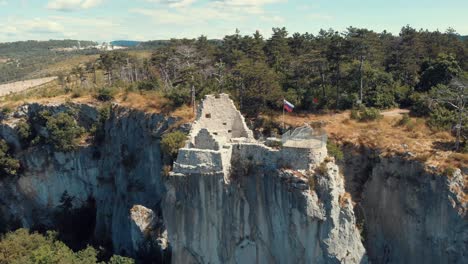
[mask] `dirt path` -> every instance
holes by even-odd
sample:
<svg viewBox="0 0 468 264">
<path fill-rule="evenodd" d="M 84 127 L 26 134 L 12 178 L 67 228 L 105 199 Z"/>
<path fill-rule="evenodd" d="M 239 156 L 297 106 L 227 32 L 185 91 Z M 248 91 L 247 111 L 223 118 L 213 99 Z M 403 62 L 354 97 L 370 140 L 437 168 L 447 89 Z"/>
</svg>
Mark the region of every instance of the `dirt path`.
<svg viewBox="0 0 468 264">
<path fill-rule="evenodd" d="M 394 109 L 386 111 L 381 112 L 381 113 L 383 116 L 392 117 L 400 116 L 404 114 L 409 114 L 410 110 L 404 109 L 400 109 L 396 108 L 398 109 Z"/>
<path fill-rule="evenodd" d="M 46 78 L 42 78 L 23 81 L 15 82 L 14 83 L 2 84 L 0 86 L 0 96 L 9 95 L 7 94 L 19 92 L 48 83 L 58 78 L 56 77 L 48 77 Z"/>
</svg>

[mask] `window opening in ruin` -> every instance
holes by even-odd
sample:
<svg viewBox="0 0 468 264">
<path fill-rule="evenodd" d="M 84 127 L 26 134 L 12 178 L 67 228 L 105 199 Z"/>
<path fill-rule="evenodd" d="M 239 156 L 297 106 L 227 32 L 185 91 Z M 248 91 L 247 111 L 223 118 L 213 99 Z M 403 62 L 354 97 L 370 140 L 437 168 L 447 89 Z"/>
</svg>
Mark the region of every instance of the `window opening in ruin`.
<svg viewBox="0 0 468 264">
<path fill-rule="evenodd" d="M 228 133 L 232 133 L 232 130 L 228 130 Z"/>
<path fill-rule="evenodd" d="M 218 133 L 217 132 L 213 132 L 214 135 L 218 135 Z"/>
<path fill-rule="evenodd" d="M 211 118 L 211 114 L 206 114 L 205 117 L 207 118 Z"/>
<path fill-rule="evenodd" d="M 226 121 L 225 123 L 224 121 L 223 125 L 227 125 Z"/>
</svg>

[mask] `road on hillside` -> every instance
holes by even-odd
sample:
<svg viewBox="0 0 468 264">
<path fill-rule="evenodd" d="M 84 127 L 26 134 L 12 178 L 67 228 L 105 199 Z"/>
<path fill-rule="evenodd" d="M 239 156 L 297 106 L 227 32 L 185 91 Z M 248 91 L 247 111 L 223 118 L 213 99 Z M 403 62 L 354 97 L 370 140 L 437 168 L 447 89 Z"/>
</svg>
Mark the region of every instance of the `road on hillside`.
<svg viewBox="0 0 468 264">
<path fill-rule="evenodd" d="M 9 94 L 11 93 L 15 93 L 23 91 L 32 88 L 48 83 L 58 78 L 56 77 L 45 77 L 47 78 L 43 78 L 28 80 L 15 82 L 13 83 L 1 84 L 0 87 L 0 96 L 4 96 Z"/>
</svg>

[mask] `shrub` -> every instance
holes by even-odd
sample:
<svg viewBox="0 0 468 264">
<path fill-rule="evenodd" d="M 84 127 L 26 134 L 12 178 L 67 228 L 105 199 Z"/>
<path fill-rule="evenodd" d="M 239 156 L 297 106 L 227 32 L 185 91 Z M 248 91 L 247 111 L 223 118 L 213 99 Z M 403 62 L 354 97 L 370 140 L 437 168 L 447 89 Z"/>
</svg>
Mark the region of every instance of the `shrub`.
<svg viewBox="0 0 468 264">
<path fill-rule="evenodd" d="M 171 101 L 171 102 L 174 107 L 178 107 L 183 105 L 184 104 L 189 104 L 191 100 L 191 97 L 190 90 L 185 88 L 174 88 L 164 94 L 164 97 Z"/>
<path fill-rule="evenodd" d="M 160 87 L 158 87 L 158 83 L 151 81 L 142 81 L 137 84 L 137 89 L 140 90 L 148 91 L 151 90 L 156 90 Z"/>
<path fill-rule="evenodd" d="M 111 105 L 105 105 L 99 109 L 99 118 L 97 122 L 93 125 L 92 133 L 93 135 L 94 143 L 98 145 L 102 144 L 105 140 L 105 125 L 106 121 L 110 118 Z"/>
<path fill-rule="evenodd" d="M 164 135 L 162 138 L 161 143 L 161 147 L 164 154 L 165 155 L 172 158 L 174 160 L 177 158 L 178 150 L 183 147 L 187 138 L 185 134 L 180 131 L 176 131 Z"/>
<path fill-rule="evenodd" d="M 83 128 L 77 124 L 76 120 L 69 114 L 63 112 L 53 116 L 47 117 L 46 128 L 49 134 L 47 141 L 53 145 L 56 150 L 66 152 L 74 150 L 78 145 L 80 136 L 85 132 Z"/>
<path fill-rule="evenodd" d="M 415 92 L 409 98 L 410 103 L 408 104 L 412 105 L 411 110 L 412 115 L 419 116 L 428 116 L 431 111 L 429 107 L 428 99 L 427 94 L 423 93 L 419 93 Z"/>
<path fill-rule="evenodd" d="M 1 110 L 1 112 L 3 115 L 7 115 L 13 112 L 13 109 L 12 108 L 8 106 L 4 106 Z"/>
<path fill-rule="evenodd" d="M 113 89 L 106 87 L 98 89 L 96 96 L 96 99 L 100 101 L 105 102 L 110 101 L 114 99 L 115 91 L 113 91 Z"/>
<path fill-rule="evenodd" d="M 371 121 L 376 120 L 382 118 L 382 115 L 380 114 L 380 110 L 375 108 L 365 108 L 363 112 L 360 113 L 360 121 Z"/>
<path fill-rule="evenodd" d="M 449 166 L 444 170 L 443 174 L 450 178 L 453 177 L 454 174 L 456 170 L 454 167 L 450 166 Z"/>
<path fill-rule="evenodd" d="M 0 242 L 0 263 L 45 263 L 49 264 L 72 263 L 85 263 L 90 264 L 103 262 L 98 262 L 98 251 L 90 246 L 78 252 L 74 252 L 66 245 L 62 242 L 58 240 L 58 236 L 56 232 L 51 231 L 47 231 L 45 235 L 37 233 L 31 233 L 26 229 L 19 229 L 5 235 Z M 118 256 L 114 256 L 110 259 L 109 264 L 130 264 L 134 263 L 133 260 Z"/>
<path fill-rule="evenodd" d="M 32 130 L 30 124 L 26 121 L 20 121 L 16 126 L 16 128 L 15 129 L 18 135 L 23 146 L 27 146 L 31 138 L 32 134 Z"/>
<path fill-rule="evenodd" d="M 411 120 L 408 114 L 404 113 L 406 114 L 403 114 L 402 118 L 398 121 L 397 125 L 400 126 L 407 126 L 411 121 Z"/>
<path fill-rule="evenodd" d="M 362 106 L 358 109 L 360 110 L 353 109 L 351 112 L 350 118 L 361 122 L 365 122 L 377 120 L 381 118 L 382 118 L 382 116 L 379 109 L 371 107 L 367 108 L 367 107 Z"/>
<path fill-rule="evenodd" d="M 341 149 L 338 145 L 333 142 L 329 140 L 328 142 L 327 140 L 327 146 L 328 154 L 333 157 L 338 161 L 339 161 L 343 160 L 344 156 L 344 155 Z"/>
<path fill-rule="evenodd" d="M 430 117 L 427 123 L 431 129 L 437 131 L 450 130 L 452 127 L 456 122 L 456 117 L 453 112 L 443 107 L 438 106 L 440 107 L 435 107 L 431 113 L 430 112 Z"/>
<path fill-rule="evenodd" d="M 326 163 L 325 161 L 321 163 L 316 169 L 316 173 L 317 173 L 321 175 L 326 175 L 328 172 L 327 161 Z"/>
<path fill-rule="evenodd" d="M 116 255 L 115 255 L 113 256 L 112 256 L 108 263 L 111 264 L 134 264 L 135 262 L 136 261 L 130 258 L 120 256 Z"/>
<path fill-rule="evenodd" d="M 82 97 L 85 93 L 84 89 L 80 88 L 75 88 L 71 91 L 72 92 L 71 97 L 72 98 L 77 98 Z"/>
<path fill-rule="evenodd" d="M 20 165 L 19 160 L 16 159 L 11 156 L 9 152 L 10 149 L 8 145 L 4 140 L 0 140 L 0 178 L 17 175 Z"/>
</svg>

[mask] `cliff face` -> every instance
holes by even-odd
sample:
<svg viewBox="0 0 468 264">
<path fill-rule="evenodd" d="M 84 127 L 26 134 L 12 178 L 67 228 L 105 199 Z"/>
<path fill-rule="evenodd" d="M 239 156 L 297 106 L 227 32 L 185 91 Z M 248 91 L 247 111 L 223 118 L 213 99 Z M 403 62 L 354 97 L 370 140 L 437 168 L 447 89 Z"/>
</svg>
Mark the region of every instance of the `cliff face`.
<svg viewBox="0 0 468 264">
<path fill-rule="evenodd" d="M 166 224 L 172 247 L 173 263 L 367 263 L 366 257 L 354 219 L 351 202 L 344 198 L 344 186 L 336 165 L 329 163 L 326 175 L 316 175 L 316 191 L 310 191 L 305 178 L 300 178 L 291 171 L 269 170 L 258 166 L 245 174 L 235 172 L 229 184 L 225 182 L 222 174 L 184 175 L 171 175 L 167 182 L 168 191 L 163 209 Z"/>
<path fill-rule="evenodd" d="M 60 199 L 65 192 L 72 196 L 75 207 L 80 207 L 91 197 L 95 202 L 95 219 L 94 238 L 99 242 L 105 244 L 111 243 L 116 253 L 134 255 L 140 247 L 134 240 L 142 240 L 131 231 L 134 225 L 130 217 L 130 209 L 137 204 L 151 209 L 157 217 L 161 217 L 160 205 L 164 191 L 164 186 L 161 181 L 162 161 L 159 138 L 176 120 L 159 115 L 148 115 L 141 112 L 130 111 L 119 107 L 114 107 L 105 125 L 105 138 L 100 145 L 82 146 L 75 151 L 66 153 L 54 152 L 47 146 L 36 146 L 25 150 L 17 149 L 17 155 L 22 162 L 23 171 L 19 177 L 11 178 L 0 182 L 0 202 L 3 216 L 8 219 L 20 219 L 22 226 L 29 227 L 40 225 L 53 226 L 53 213 L 60 204 Z M 12 117 L 4 119 L 2 131 L 10 132 L 4 137 L 12 146 L 20 146 L 18 138 L 12 131 L 19 118 L 26 118 L 30 115 L 45 110 L 52 112 L 67 111 L 71 108 L 60 106 L 44 106 L 32 105 L 24 108 Z M 82 105 L 72 107 L 78 111 L 78 122 L 84 127 L 89 127 L 97 121 L 97 110 Z M 159 228 L 162 233 L 165 229 Z"/>
<path fill-rule="evenodd" d="M 460 191 L 464 188 L 464 179 L 459 169 L 451 176 L 441 175 L 435 172 L 430 172 L 417 161 L 412 161 L 402 157 L 381 158 L 374 151 L 367 149 L 357 150 L 351 147 L 346 147 L 345 154 L 344 170 L 348 191 L 353 194 L 353 199 L 358 202 L 355 209 L 359 224 L 363 224 L 366 250 L 372 263 L 466 263 L 468 256 L 468 224 L 466 216 L 466 203 L 460 195 Z"/>
<path fill-rule="evenodd" d="M 24 167 L 19 176 L 0 179 L 0 214 L 6 220 L 19 220 L 20 226 L 29 227 L 43 225 L 53 228 L 54 212 L 61 203 L 60 199 L 65 192 L 74 197 L 74 205 L 79 208 L 92 198 L 94 223 L 91 235 L 103 244 L 110 243 L 116 253 L 137 256 L 142 248 L 148 253 L 153 253 L 158 262 L 168 261 L 168 256 L 161 256 L 159 250 L 167 253 L 172 250 L 172 263 L 365 263 L 368 255 L 372 263 L 466 263 L 468 248 L 468 233 L 465 201 L 458 194 L 464 187 L 464 179 L 458 170 L 451 178 L 428 171 L 418 163 L 401 157 L 381 158 L 370 150 L 345 149 L 342 177 L 333 162 L 328 163 L 326 169 L 311 176 L 314 180 L 310 189 L 307 177 L 293 170 L 279 170 L 260 163 L 264 156 L 251 153 L 252 159 L 240 158 L 243 149 L 232 152 L 232 156 L 222 156 L 222 164 L 230 163 L 229 178 L 220 168 L 218 173 L 176 173 L 166 178 L 161 175 L 163 154 L 160 149 L 160 138 L 177 120 L 157 114 L 151 115 L 114 106 L 105 124 L 104 139 L 100 144 L 83 145 L 75 151 L 65 153 L 55 152 L 48 146 L 39 146 L 23 149 L 15 129 L 18 121 L 45 109 L 52 112 L 68 111 L 70 107 L 65 105 L 51 106 L 29 105 L 4 118 L 0 127 L 0 136 L 11 145 Z M 88 129 L 98 120 L 98 111 L 91 106 L 74 106 L 80 125 Z M 149 247 L 146 242 L 153 239 L 158 248 Z M 357 226 L 363 227 L 363 244 Z M 354 207 L 345 190 L 349 192 L 356 203 Z M 194 168 L 184 167 L 188 172 Z"/>
</svg>

